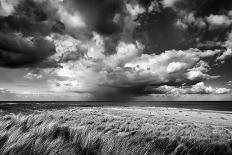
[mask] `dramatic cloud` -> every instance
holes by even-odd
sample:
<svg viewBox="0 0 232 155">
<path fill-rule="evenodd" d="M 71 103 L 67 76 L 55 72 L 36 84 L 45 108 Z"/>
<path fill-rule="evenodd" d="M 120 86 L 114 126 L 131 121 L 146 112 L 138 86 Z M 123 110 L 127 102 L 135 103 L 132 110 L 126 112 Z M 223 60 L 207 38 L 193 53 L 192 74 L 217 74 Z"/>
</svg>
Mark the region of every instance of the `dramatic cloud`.
<svg viewBox="0 0 232 155">
<path fill-rule="evenodd" d="M 28 36 L 35 35 L 42 35 L 44 36 L 49 34 L 52 32 L 59 32 L 59 33 L 63 32 L 65 28 L 62 23 L 57 16 L 59 8 L 58 7 L 58 1 L 56 5 L 56 3 L 52 1 L 43 1 L 25 0 L 18 1 L 18 5 L 12 6 L 14 10 L 15 11 L 7 16 L 4 16 L 0 17 L 0 24 L 1 22 L 0 30 L 4 32 L 14 32 L 19 33 L 17 32 L 23 33 L 23 34 Z"/>
<path fill-rule="evenodd" d="M 210 68 L 204 60 L 214 57 L 214 55 L 218 54 L 218 51 L 207 51 L 203 52 L 196 49 L 190 49 L 187 51 L 167 51 L 159 55 L 154 55 L 142 54 L 143 47 L 139 43 L 135 44 L 127 44 L 123 42 L 120 42 L 117 47 L 117 51 L 114 55 L 108 56 L 102 55 L 102 57 L 97 59 L 89 58 L 83 58 L 74 63 L 66 63 L 61 66 L 63 67 L 55 71 L 55 76 L 64 78 L 61 80 L 51 80 L 50 83 L 54 91 L 66 91 L 82 93 L 90 93 L 99 99 L 103 94 L 107 97 L 113 97 L 120 99 L 121 97 L 138 95 L 159 93 L 156 88 L 163 85 L 174 86 L 180 87 L 181 86 L 190 86 L 207 79 L 211 79 L 218 78 L 218 76 L 211 76 L 206 73 Z M 97 91 L 101 88 L 101 94 Z"/>
<path fill-rule="evenodd" d="M 64 2 L 66 8 L 69 8 L 70 12 L 75 12 L 77 9 L 84 18 L 84 20 L 90 28 L 102 34 L 110 34 L 119 32 L 121 29 L 120 25 L 113 20 L 116 14 L 121 12 L 123 8 L 123 2 L 119 0 L 120 1 L 108 0 L 103 0 L 99 1 L 91 0 L 84 1 L 80 0 L 70 0 Z"/>
<path fill-rule="evenodd" d="M 0 66 L 9 67 L 9 68 L 26 67 L 30 66 L 33 67 L 43 67 L 45 64 L 47 68 L 49 65 L 50 67 L 53 65 L 51 61 L 50 63 L 47 58 L 55 53 L 55 46 L 50 42 L 44 39 L 39 37 L 37 38 L 24 38 L 20 36 L 14 35 L 6 35 L 0 34 Z"/>
<path fill-rule="evenodd" d="M 144 13 L 144 15 L 139 17 L 139 21 L 141 22 L 141 26 L 139 30 L 142 30 L 143 35 L 145 31 L 145 36 L 143 40 L 146 44 L 147 52 L 155 52 L 160 53 L 161 51 L 174 49 L 181 50 L 185 50 L 189 48 L 213 49 L 218 48 L 222 48 L 223 43 L 226 39 L 228 33 L 231 29 L 231 18 L 230 14 L 232 3 L 230 0 L 226 0 L 222 2 L 215 0 L 214 1 L 208 0 L 203 1 L 199 0 L 192 1 L 188 0 L 162 0 L 156 7 L 152 13 Z"/>
<path fill-rule="evenodd" d="M 232 0 L 217 1 L 213 0 L 118 0 L 0 0 L 0 68 L 8 68 L 2 70 L 4 75 L 9 70 L 11 74 L 6 75 L 11 76 L 18 74 L 17 79 L 10 78 L 15 83 L 18 90 L 23 87 L 26 93 L 20 95 L 27 97 L 34 93 L 34 98 L 38 97 L 45 98 L 50 95 L 55 98 L 56 94 L 61 94 L 65 97 L 102 100 L 121 99 L 129 100 L 139 96 L 145 96 L 157 94 L 212 94 L 217 95 L 230 93 L 230 89 L 216 82 L 220 80 L 225 83 L 231 80 L 232 76 L 228 71 L 231 65 L 232 49 Z M 5 76 L 0 81 L 7 87 L 9 81 Z M 2 94 L 12 94 L 6 91 L 2 89 Z M 31 90 L 37 88 L 39 93 Z M 205 85 L 210 83 L 214 86 Z"/>
<path fill-rule="evenodd" d="M 50 57 L 50 59 L 52 59 L 59 63 L 71 61 L 75 61 L 82 57 L 86 54 L 88 49 L 87 48 L 88 43 L 84 44 L 81 40 L 78 40 L 68 35 L 51 34 L 51 35 L 45 38 L 54 43 L 56 51 L 53 56 Z"/>
</svg>

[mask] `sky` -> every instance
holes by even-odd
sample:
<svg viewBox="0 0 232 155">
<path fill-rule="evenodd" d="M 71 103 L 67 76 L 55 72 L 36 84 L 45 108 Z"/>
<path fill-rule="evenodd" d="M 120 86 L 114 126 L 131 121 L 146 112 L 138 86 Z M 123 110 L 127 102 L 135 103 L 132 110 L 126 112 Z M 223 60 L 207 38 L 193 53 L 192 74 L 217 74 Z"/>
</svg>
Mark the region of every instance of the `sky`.
<svg viewBox="0 0 232 155">
<path fill-rule="evenodd" d="M 226 0 L 16 0 L 0 0 L 0 100 L 17 101 L 38 101 L 42 100 L 49 101 L 128 101 L 167 101 L 192 100 L 190 101 L 232 100 L 232 74 L 231 70 L 232 62 L 232 0 Z"/>
</svg>

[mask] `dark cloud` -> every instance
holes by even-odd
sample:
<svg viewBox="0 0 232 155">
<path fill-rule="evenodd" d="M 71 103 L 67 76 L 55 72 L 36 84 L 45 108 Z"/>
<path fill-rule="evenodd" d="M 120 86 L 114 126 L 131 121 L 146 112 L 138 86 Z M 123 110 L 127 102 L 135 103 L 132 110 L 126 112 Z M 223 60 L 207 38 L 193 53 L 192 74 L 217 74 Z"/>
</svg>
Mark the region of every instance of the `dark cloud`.
<svg viewBox="0 0 232 155">
<path fill-rule="evenodd" d="M 228 0 L 218 1 L 220 0 L 198 0 L 194 1 L 188 0 L 180 0 L 175 2 L 173 7 L 162 7 L 162 1 L 156 1 L 156 8 L 153 8 L 153 12 L 146 12 L 139 16 L 138 20 L 141 24 L 141 26 L 137 28 L 136 34 L 140 37 L 137 37 L 147 44 L 147 48 L 146 53 L 160 53 L 166 50 L 174 49 L 185 50 L 185 49 L 197 47 L 201 49 L 207 49 L 208 43 L 213 40 L 215 43 L 211 44 L 209 49 L 222 48 L 222 46 L 218 46 L 217 42 L 221 41 L 222 42 L 226 40 L 227 35 L 231 30 L 231 26 L 226 27 L 222 27 L 219 29 L 214 29 L 210 30 L 210 26 L 206 20 L 208 16 L 213 15 L 227 15 L 228 11 L 232 9 L 232 1 Z M 140 3 L 147 7 L 151 6 L 152 2 L 149 0 Z M 181 27 L 177 27 L 177 23 L 178 19 L 180 21 Z M 214 44 L 216 46 L 211 46 Z M 205 42 L 205 46 L 203 45 Z"/>
<path fill-rule="evenodd" d="M 56 52 L 54 44 L 40 37 L 31 39 L 30 41 L 23 38 L 19 36 L 11 35 L 6 35 L 0 34 L 0 65 L 6 67 L 12 68 L 23 67 L 30 67 L 28 66 L 35 67 L 50 67 L 54 65 L 54 62 L 51 62 L 47 61 L 47 58 L 52 55 Z"/>
<path fill-rule="evenodd" d="M 187 14 L 193 13 L 195 17 L 195 19 L 199 18 L 203 20 L 204 23 L 205 21 L 206 27 L 199 28 L 201 27 L 194 27 L 194 25 L 188 25 L 190 29 L 187 29 L 187 33 L 191 35 L 189 39 L 194 38 L 194 37 L 199 39 L 195 42 L 191 42 L 191 46 L 195 44 L 196 45 L 201 42 L 205 42 L 214 40 L 215 42 L 218 41 L 225 41 L 227 36 L 227 33 L 231 30 L 231 26 L 226 27 L 222 27 L 219 29 L 211 29 L 211 27 L 210 23 L 206 22 L 206 21 L 209 16 L 216 15 L 223 15 L 227 16 L 228 12 L 232 9 L 232 1 L 230 0 L 198 0 L 194 1 L 188 0 L 177 1 L 176 5 L 176 9 L 177 13 L 181 11 L 184 11 L 186 15 Z"/>
<path fill-rule="evenodd" d="M 97 0 L 99 1 L 93 0 L 67 0 L 65 1 L 64 2 L 64 6 L 69 9 L 67 10 L 72 14 L 77 11 L 83 18 L 87 26 L 86 29 L 87 29 L 92 32 L 93 31 L 98 33 L 104 37 L 104 39 L 105 53 L 110 54 L 114 54 L 116 49 L 116 47 L 119 41 L 125 33 L 123 32 L 124 30 L 125 24 L 126 10 L 124 0 Z M 84 35 L 88 38 L 89 38 L 88 32 Z M 80 34 L 74 36 L 76 36 L 76 37 Z"/>
<path fill-rule="evenodd" d="M 45 13 L 45 8 L 46 8 L 48 4 L 47 2 L 45 6 L 45 2 L 41 3 L 36 3 L 36 1 L 30 0 L 23 0 L 22 2 L 18 4 L 18 5 L 15 9 L 15 13 L 14 13 L 15 15 L 20 14 L 18 15 L 23 16 L 30 17 L 30 18 L 35 20 L 36 21 L 43 21 L 47 20 L 49 15 L 48 15 L 46 11 Z M 53 9 L 51 8 L 50 8 L 51 10 Z"/>
<path fill-rule="evenodd" d="M 56 53 L 55 47 L 53 43 L 45 39 L 45 36 L 48 36 L 52 33 L 65 33 L 65 25 L 58 19 L 56 15 L 57 11 L 58 11 L 56 7 L 51 5 L 50 1 L 41 1 L 25 0 L 21 0 L 18 4 L 14 6 L 14 11 L 10 15 L 6 16 L 0 16 L 0 32 L 1 30 L 0 39 L 0 65 L 5 67 L 12 68 L 16 68 L 20 67 L 45 68 L 55 67 L 59 66 L 57 60 L 48 59 L 48 57 Z"/>
<path fill-rule="evenodd" d="M 119 91 L 121 95 L 121 96 L 125 97 L 130 96 L 137 96 L 155 94 L 162 94 L 166 93 L 164 92 L 159 89 L 158 88 L 165 85 L 172 87 L 183 87 L 181 86 L 189 87 L 205 80 L 204 78 L 199 78 L 194 80 L 184 79 L 178 81 L 174 78 L 169 79 L 169 81 L 165 82 L 157 82 L 154 80 L 147 80 L 149 81 L 144 80 L 143 82 L 134 81 L 123 83 L 120 85 L 113 85 L 109 86 L 109 85 L 106 87 L 114 88 L 116 93 L 114 95 L 119 98 L 121 97 L 116 95 Z M 111 94 L 113 94 L 112 92 Z"/>
<path fill-rule="evenodd" d="M 176 49 L 186 49 L 189 45 L 188 40 L 185 40 L 186 35 L 183 30 L 181 30 L 176 27 L 175 28 L 174 22 L 176 21 L 177 15 L 175 11 L 170 8 L 167 8 L 160 12 L 158 12 L 153 14 L 147 13 L 139 17 L 140 23 L 141 21 L 141 25 L 138 29 L 138 31 L 144 32 L 146 33 L 148 38 L 149 38 L 147 43 L 147 52 L 154 52 L 159 53 L 165 50 Z"/>
<path fill-rule="evenodd" d="M 105 38 L 105 42 L 104 47 L 105 45 L 106 54 L 114 54 L 116 52 L 116 48 L 118 44 L 118 43 L 120 40 L 121 39 L 121 35 L 115 34 L 117 35 L 112 35 L 109 37 Z"/>
<path fill-rule="evenodd" d="M 193 0 L 195 1 L 189 0 L 182 0 L 180 1 L 179 1 L 175 4 L 178 9 L 187 10 L 189 11 L 187 12 L 195 12 L 196 16 L 202 17 L 203 16 L 207 16 L 211 14 L 220 14 L 225 13 L 229 10 L 231 10 L 232 6 L 232 1 L 230 0 Z"/>
<path fill-rule="evenodd" d="M 65 3 L 66 7 L 70 8 L 71 11 L 75 11 L 77 10 L 83 16 L 84 16 L 85 21 L 90 28 L 100 33 L 100 34 L 107 35 L 120 32 L 121 28 L 119 24 L 113 21 L 114 18 L 117 13 L 121 13 L 123 8 L 123 2 L 120 0 L 117 1 L 113 0 L 97 0 L 99 1 L 93 0 L 84 0 L 86 1 L 80 0 L 66 0 Z"/>
<path fill-rule="evenodd" d="M 46 2 L 41 3 L 30 0 L 24 0 L 15 7 L 15 9 L 13 14 L 5 17 L 0 17 L 0 28 L 1 32 L 18 32 L 22 33 L 26 36 L 41 35 L 45 36 L 48 35 L 53 32 L 63 33 L 65 29 L 65 27 L 63 23 L 55 18 L 55 15 L 57 11 L 58 10 L 53 7 L 52 7 L 50 3 Z"/>
<path fill-rule="evenodd" d="M 30 36 L 38 34 L 43 35 L 47 35 L 51 32 L 52 26 L 50 23 L 44 22 L 37 22 L 25 16 L 7 16 L 9 17 L 4 17 L 0 18 L 1 27 L 0 25 L 1 32 L 19 32 L 23 33 L 26 36 Z"/>
<path fill-rule="evenodd" d="M 158 83 L 150 81 L 149 81 L 138 83 L 135 81 L 131 81 L 131 83 L 124 83 L 124 85 L 114 85 L 108 86 L 110 85 L 104 85 L 101 87 L 101 91 L 96 91 L 92 92 L 94 101 L 95 100 L 110 100 L 119 101 L 124 100 L 128 101 L 129 100 L 133 100 L 133 97 L 138 96 L 147 96 L 153 94 L 167 94 L 169 90 L 159 89 L 163 86 L 167 86 L 171 88 L 182 88 L 185 83 L 184 87 L 186 88 L 190 88 L 198 83 L 202 81 L 202 79 L 192 81 L 188 80 L 184 80 L 179 82 L 176 82 L 175 80 L 168 82 L 163 82 Z M 189 93 L 198 94 L 202 94 L 203 91 L 193 92 L 189 91 L 185 94 Z M 208 94 L 211 92 L 207 93 Z"/>
<path fill-rule="evenodd" d="M 79 50 L 77 51 L 72 51 L 68 53 L 64 53 L 61 57 L 59 61 L 60 62 L 64 62 L 62 63 L 66 62 L 71 61 L 76 61 L 80 58 L 84 56 L 86 53 L 87 52 L 83 50 Z"/>
<path fill-rule="evenodd" d="M 155 10 L 155 12 L 159 10 L 160 10 L 162 6 L 161 5 L 162 0 L 138 0 L 139 4 L 146 8 L 148 10 L 151 5 L 152 5 L 156 8 L 153 8 L 153 10 L 149 10 L 154 13 Z"/>
</svg>

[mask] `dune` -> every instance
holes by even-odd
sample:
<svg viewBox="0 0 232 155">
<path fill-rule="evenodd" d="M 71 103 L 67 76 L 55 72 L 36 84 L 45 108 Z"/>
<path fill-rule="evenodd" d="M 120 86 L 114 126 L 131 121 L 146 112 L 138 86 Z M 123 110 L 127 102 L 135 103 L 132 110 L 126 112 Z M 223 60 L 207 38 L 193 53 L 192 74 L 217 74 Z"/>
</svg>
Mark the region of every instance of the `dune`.
<svg viewBox="0 0 232 155">
<path fill-rule="evenodd" d="M 74 155 L 72 154 L 83 155 L 87 154 L 94 155 L 133 155 L 188 154 L 232 154 L 232 116 L 230 112 L 209 111 L 172 108 L 152 107 L 72 107 L 58 110 L 42 110 L 29 114 L 7 114 L 0 118 L 0 154 L 4 155 L 8 154 L 35 155 L 55 154 Z"/>
</svg>

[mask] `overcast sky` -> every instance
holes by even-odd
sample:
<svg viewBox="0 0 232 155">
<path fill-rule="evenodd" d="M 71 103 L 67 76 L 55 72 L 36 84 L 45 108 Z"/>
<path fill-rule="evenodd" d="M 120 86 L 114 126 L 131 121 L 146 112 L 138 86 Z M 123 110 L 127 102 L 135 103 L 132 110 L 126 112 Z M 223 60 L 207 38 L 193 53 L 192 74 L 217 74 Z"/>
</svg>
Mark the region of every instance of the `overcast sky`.
<svg viewBox="0 0 232 155">
<path fill-rule="evenodd" d="M 232 100 L 232 7 L 232 0 L 16 0 L 0 0 L 0 100 L 126 100 L 155 100 Z"/>
</svg>

